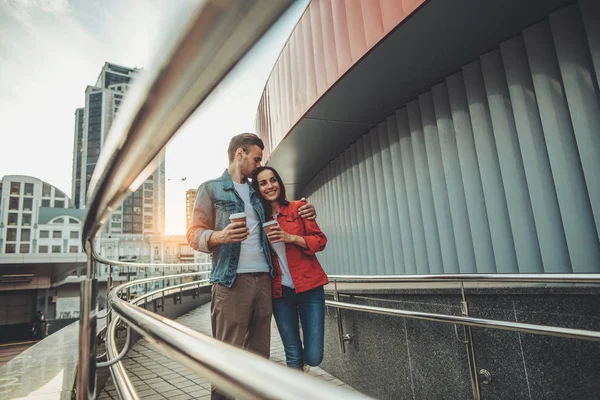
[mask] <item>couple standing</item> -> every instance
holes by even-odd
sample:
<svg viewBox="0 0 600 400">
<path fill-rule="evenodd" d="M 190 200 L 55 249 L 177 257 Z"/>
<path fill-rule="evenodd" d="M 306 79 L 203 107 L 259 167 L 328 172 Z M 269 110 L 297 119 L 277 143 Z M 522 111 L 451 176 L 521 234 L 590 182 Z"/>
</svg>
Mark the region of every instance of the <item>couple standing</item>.
<svg viewBox="0 0 600 400">
<path fill-rule="evenodd" d="M 287 201 L 283 183 L 275 169 L 260 166 L 264 147 L 262 140 L 254 134 L 244 133 L 231 138 L 228 148 L 229 167 L 221 177 L 205 182 L 199 187 L 187 235 L 188 242 L 193 249 L 212 254 L 211 324 L 214 338 L 270 358 L 270 344 L 271 318 L 273 314 L 285 348 L 286 364 L 290 367 L 302 370 L 305 365 L 317 366 L 323 358 L 324 324 L 324 285 L 329 281 L 314 254 L 324 249 L 327 240 L 315 221 L 316 214 L 313 206 L 303 201 Z M 246 222 L 230 222 L 229 217 L 238 213 L 245 213 Z M 269 220 L 277 221 L 276 227 L 266 234 L 262 225 Z M 227 398 L 213 387 L 212 399 Z M 304 347 L 300 336 L 298 316 L 302 324 Z"/>
</svg>

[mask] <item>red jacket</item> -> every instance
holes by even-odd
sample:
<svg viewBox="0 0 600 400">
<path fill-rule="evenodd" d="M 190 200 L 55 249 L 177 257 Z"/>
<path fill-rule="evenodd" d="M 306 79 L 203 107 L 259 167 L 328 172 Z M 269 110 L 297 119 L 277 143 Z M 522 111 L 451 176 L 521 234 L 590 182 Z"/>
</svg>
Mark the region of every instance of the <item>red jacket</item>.
<svg viewBox="0 0 600 400">
<path fill-rule="evenodd" d="M 285 244 L 287 262 L 296 293 L 304 292 L 326 284 L 328 283 L 328 278 L 314 253 L 321 251 L 326 247 L 327 239 L 324 234 L 320 229 L 315 220 L 310 220 L 299 217 L 298 212 L 298 208 L 307 203 L 299 201 L 292 201 L 288 206 L 281 206 L 277 219 L 281 229 L 289 234 L 301 236 L 305 239 L 308 249 L 292 244 Z M 272 281 L 272 291 L 274 299 L 282 296 L 282 273 L 278 258 L 275 251 L 271 250 L 273 257 L 274 265 L 276 273 Z"/>
</svg>

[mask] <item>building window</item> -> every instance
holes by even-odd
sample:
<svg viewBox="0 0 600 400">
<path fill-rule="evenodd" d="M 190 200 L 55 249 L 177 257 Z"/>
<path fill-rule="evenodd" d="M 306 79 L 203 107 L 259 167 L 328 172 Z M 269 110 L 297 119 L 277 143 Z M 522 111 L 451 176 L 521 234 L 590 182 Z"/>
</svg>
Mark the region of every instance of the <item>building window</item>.
<svg viewBox="0 0 600 400">
<path fill-rule="evenodd" d="M 29 244 L 20 244 L 20 249 L 19 253 L 24 254 L 30 253 L 29 252 L 29 248 L 30 248 Z"/>
<path fill-rule="evenodd" d="M 52 253 L 61 253 L 61 249 L 62 250 L 61 246 L 52 246 Z"/>
<path fill-rule="evenodd" d="M 62 231 L 53 231 L 53 235 L 52 237 L 56 239 L 60 239 L 62 237 L 61 232 Z"/>
<path fill-rule="evenodd" d="M 121 223 L 119 222 L 112 222 L 111 225 L 112 228 L 119 228 L 121 227 Z"/>
<path fill-rule="evenodd" d="M 153 225 L 151 224 L 144 224 L 144 229 L 148 230 L 152 230 L 153 229 Z"/>
<path fill-rule="evenodd" d="M 69 224 L 78 224 L 79 222 L 79 221 L 73 218 L 69 218 Z"/>
<path fill-rule="evenodd" d="M 21 240 L 22 242 L 26 242 L 30 241 L 30 237 L 31 233 L 30 229 L 21 229 Z"/>
<path fill-rule="evenodd" d="M 71 231 L 70 234 L 70 238 L 73 239 L 77 239 L 79 236 L 79 232 L 77 231 Z"/>
<path fill-rule="evenodd" d="M 41 253 L 48 253 L 48 246 L 46 245 L 40 245 L 39 248 L 38 252 Z"/>
<path fill-rule="evenodd" d="M 23 214 L 22 216 L 22 220 L 21 225 L 24 226 L 31 226 L 31 214 Z"/>
<path fill-rule="evenodd" d="M 10 228 L 8 229 L 7 230 L 7 235 L 6 240 L 9 242 L 13 242 L 17 240 L 17 229 L 15 228 Z"/>
<path fill-rule="evenodd" d="M 48 199 L 42 199 L 41 203 L 41 207 L 50 207 L 50 200 Z"/>
<path fill-rule="evenodd" d="M 145 200 L 144 198 L 144 204 L 151 204 L 153 203 L 152 199 L 150 199 L 146 198 Z"/>
<path fill-rule="evenodd" d="M 16 251 L 16 245 L 14 244 L 6 244 L 5 251 L 5 253 L 12 254 L 14 254 Z"/>
<path fill-rule="evenodd" d="M 12 195 L 19 195 L 20 193 L 21 183 L 19 182 L 11 182 L 10 193 Z"/>
<path fill-rule="evenodd" d="M 69 249 L 69 253 L 78 253 L 78 246 L 70 246 Z"/>
<path fill-rule="evenodd" d="M 34 184 L 32 183 L 25 183 L 24 188 L 24 195 L 29 196 L 33 196 L 34 186 Z"/>
<path fill-rule="evenodd" d="M 43 183 L 42 194 L 43 197 L 51 197 L 51 186 L 45 183 Z"/>
<path fill-rule="evenodd" d="M 23 210 L 26 211 L 32 211 L 33 203 L 33 199 L 31 198 L 24 198 L 23 201 Z"/>
<path fill-rule="evenodd" d="M 63 193 L 60 191 L 59 190 L 55 190 L 55 197 L 58 198 L 63 198 L 65 197 L 64 193 Z"/>
<path fill-rule="evenodd" d="M 148 213 L 152 213 L 152 211 L 153 211 L 151 207 L 144 207 L 144 212 Z"/>
<path fill-rule="evenodd" d="M 16 213 L 9 213 L 8 216 L 8 226 L 16 226 L 18 223 L 18 214 Z"/>
<path fill-rule="evenodd" d="M 40 238 L 49 238 L 49 231 L 47 230 L 40 230 Z"/>
<path fill-rule="evenodd" d="M 54 208 L 64 208 L 64 200 L 54 200 Z"/>
<path fill-rule="evenodd" d="M 64 222 L 64 218 L 58 218 L 54 220 L 53 223 L 56 224 L 63 224 Z"/>
<path fill-rule="evenodd" d="M 18 197 L 10 197 L 9 202 L 9 210 L 19 210 L 20 198 Z"/>
</svg>

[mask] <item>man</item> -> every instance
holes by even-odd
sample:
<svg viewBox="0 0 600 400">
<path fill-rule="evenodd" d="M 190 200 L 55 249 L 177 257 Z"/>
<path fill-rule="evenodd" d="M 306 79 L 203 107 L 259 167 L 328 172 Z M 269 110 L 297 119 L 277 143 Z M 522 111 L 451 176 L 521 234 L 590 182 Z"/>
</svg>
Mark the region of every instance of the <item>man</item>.
<svg viewBox="0 0 600 400">
<path fill-rule="evenodd" d="M 268 242 L 262 228 L 265 218 L 263 207 L 247 179 L 262 162 L 263 141 L 256 134 L 244 133 L 231 138 L 228 149 L 229 165 L 221 177 L 203 183 L 198 189 L 190 224 L 186 237 L 191 247 L 199 251 L 212 254 L 212 270 L 210 281 L 213 285 L 211 293 L 211 320 L 213 337 L 224 342 L 246 349 L 268 358 L 270 354 L 270 336 L 272 309 L 271 282 L 273 267 Z M 314 207 L 308 204 L 299 209 L 299 215 L 304 218 L 316 218 Z M 246 222 L 229 222 L 229 215 L 242 212 L 246 213 Z M 213 385 L 212 399 L 227 399 L 222 393 L 216 391 Z"/>
</svg>

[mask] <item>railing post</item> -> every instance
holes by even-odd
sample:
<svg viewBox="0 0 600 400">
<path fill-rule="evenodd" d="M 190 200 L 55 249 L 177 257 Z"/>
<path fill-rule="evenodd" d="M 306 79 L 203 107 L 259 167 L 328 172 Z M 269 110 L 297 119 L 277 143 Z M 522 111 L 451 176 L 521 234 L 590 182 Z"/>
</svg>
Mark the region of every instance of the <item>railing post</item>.
<svg viewBox="0 0 600 400">
<path fill-rule="evenodd" d="M 342 322 L 341 309 L 337 306 L 336 310 L 338 330 L 339 341 L 340 347 L 340 351 L 345 354 L 345 344 L 343 332 L 343 326 Z M 339 294 L 337 288 L 337 283 L 338 282 L 334 281 L 334 299 L 337 303 L 339 300 Z"/>
<path fill-rule="evenodd" d="M 88 256 L 87 265 L 87 278 L 81 284 L 80 312 L 79 349 L 76 386 L 76 400 L 88 400 L 95 399 L 96 395 L 96 342 L 97 306 L 96 302 L 97 290 L 97 281 L 95 277 L 95 272 L 96 262 L 93 255 L 93 247 L 91 241 L 87 241 L 86 246 Z"/>
<path fill-rule="evenodd" d="M 465 344 L 467 352 L 472 387 L 473 397 L 474 400 L 480 400 L 480 390 L 478 378 L 478 373 L 472 333 L 470 326 L 465 325 L 463 326 L 465 337 Z M 460 283 L 462 300 L 461 305 L 461 313 L 465 316 L 469 316 L 468 304 L 466 300 L 464 285 L 464 281 Z"/>
<path fill-rule="evenodd" d="M 108 296 L 113 284 L 112 276 L 113 268 L 112 264 L 108 264 L 108 275 L 107 282 L 106 303 L 106 308 L 108 313 L 107 316 L 107 321 L 106 323 L 108 327 L 111 321 L 111 314 L 109 311 L 109 305 Z"/>
</svg>

